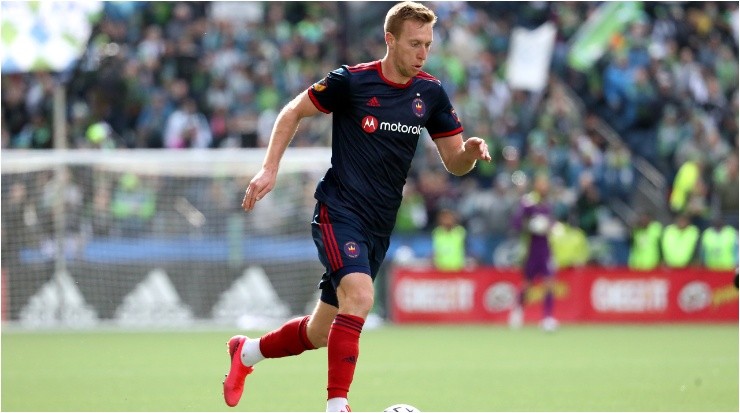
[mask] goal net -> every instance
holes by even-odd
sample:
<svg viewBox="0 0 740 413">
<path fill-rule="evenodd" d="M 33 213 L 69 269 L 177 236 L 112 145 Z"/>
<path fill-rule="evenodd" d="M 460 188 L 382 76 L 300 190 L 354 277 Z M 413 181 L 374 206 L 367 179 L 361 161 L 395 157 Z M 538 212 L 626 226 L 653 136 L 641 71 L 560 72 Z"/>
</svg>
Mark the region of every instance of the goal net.
<svg viewBox="0 0 740 413">
<path fill-rule="evenodd" d="M 260 169 L 265 150 L 229 150 L 2 151 L 2 321 L 30 327 L 60 326 L 79 327 L 107 324 L 126 326 L 178 326 L 203 321 L 257 328 L 307 311 L 316 299 L 315 286 L 323 270 L 317 258 L 309 227 L 314 205 L 313 190 L 330 163 L 330 150 L 325 148 L 293 148 L 285 154 L 275 189 L 248 214 L 241 209 L 241 200 L 251 177 Z"/>
</svg>

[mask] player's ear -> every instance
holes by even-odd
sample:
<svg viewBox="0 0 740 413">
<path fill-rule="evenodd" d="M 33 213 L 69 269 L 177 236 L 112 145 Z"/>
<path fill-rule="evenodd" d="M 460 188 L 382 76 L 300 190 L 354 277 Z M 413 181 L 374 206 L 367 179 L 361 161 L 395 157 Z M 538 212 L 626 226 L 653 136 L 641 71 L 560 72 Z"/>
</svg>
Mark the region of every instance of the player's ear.
<svg viewBox="0 0 740 413">
<path fill-rule="evenodd" d="M 395 38 L 391 32 L 385 32 L 385 42 L 387 46 L 392 47 L 393 47 L 395 42 Z"/>
</svg>

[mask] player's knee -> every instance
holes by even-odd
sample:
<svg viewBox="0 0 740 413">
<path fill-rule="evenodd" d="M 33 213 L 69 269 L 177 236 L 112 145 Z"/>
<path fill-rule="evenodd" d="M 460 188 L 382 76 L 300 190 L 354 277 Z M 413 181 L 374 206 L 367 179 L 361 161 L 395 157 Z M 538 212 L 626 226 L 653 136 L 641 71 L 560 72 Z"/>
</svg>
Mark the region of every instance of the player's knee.
<svg viewBox="0 0 740 413">
<path fill-rule="evenodd" d="M 340 301 L 340 313 L 350 314 L 365 319 L 374 305 L 374 294 L 372 290 L 357 290 L 351 291 L 344 295 L 343 300 Z"/>
</svg>

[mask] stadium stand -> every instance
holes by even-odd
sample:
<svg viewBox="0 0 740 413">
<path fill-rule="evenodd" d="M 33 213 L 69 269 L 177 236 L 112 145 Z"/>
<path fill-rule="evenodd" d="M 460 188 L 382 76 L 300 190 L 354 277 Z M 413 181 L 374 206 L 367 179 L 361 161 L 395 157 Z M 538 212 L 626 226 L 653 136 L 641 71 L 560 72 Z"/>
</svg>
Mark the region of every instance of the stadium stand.
<svg viewBox="0 0 740 413">
<path fill-rule="evenodd" d="M 485 136 L 496 157 L 491 165 L 480 165 L 470 177 L 460 178 L 446 176 L 428 139 L 422 141 L 411 175 L 406 209 L 418 212 L 399 226 L 399 237 L 431 230 L 432 219 L 440 208 L 456 208 L 473 235 L 483 235 L 478 248 L 483 263 L 494 259 L 488 253 L 506 238 L 510 229 L 491 216 L 510 213 L 515 198 L 525 191 L 532 175 L 545 169 L 553 178 L 554 198 L 559 219 L 581 228 L 592 240 L 596 257 L 604 239 L 616 249 L 595 261 L 604 265 L 626 263 L 627 228 L 638 209 L 654 209 L 664 223 L 670 222 L 673 213 L 688 212 L 702 229 L 716 215 L 737 228 L 738 78 L 737 2 L 643 3 L 641 15 L 621 34 L 611 37 L 608 51 L 589 71 L 577 71 L 567 64 L 568 48 L 581 23 L 597 10 L 598 2 L 435 2 L 430 4 L 439 15 L 434 52 L 425 69 L 441 79 L 462 116 L 467 136 Z M 287 100 L 339 64 L 373 60 L 383 55 L 382 30 L 369 24 L 385 13 L 386 4 L 373 2 L 106 2 L 103 17 L 95 28 L 86 52 L 67 86 L 69 148 L 96 148 L 265 147 L 277 111 Z M 54 77 L 50 72 L 2 75 L 2 149 L 52 148 L 51 96 Z M 542 94 L 511 89 L 505 80 L 506 60 L 513 27 L 536 28 L 548 20 L 558 27 L 549 83 Z M 303 123 L 293 144 L 297 147 L 326 147 L 331 126 L 329 116 Z M 696 176 L 689 183 L 685 202 L 669 203 L 678 173 L 688 162 L 698 166 Z M 93 212 L 103 195 L 93 196 L 92 185 L 81 185 L 81 194 L 69 196 L 74 207 Z M 3 185 L 3 202 L 23 192 L 15 186 Z M 95 231 L 115 231 L 115 217 L 105 216 L 96 222 L 109 223 Z M 43 188 L 53 175 L 40 174 L 36 188 Z M 30 194 L 43 207 L 43 194 Z M 652 192 L 646 192 L 644 182 L 652 182 Z M 117 188 L 108 188 L 112 198 Z"/>
</svg>

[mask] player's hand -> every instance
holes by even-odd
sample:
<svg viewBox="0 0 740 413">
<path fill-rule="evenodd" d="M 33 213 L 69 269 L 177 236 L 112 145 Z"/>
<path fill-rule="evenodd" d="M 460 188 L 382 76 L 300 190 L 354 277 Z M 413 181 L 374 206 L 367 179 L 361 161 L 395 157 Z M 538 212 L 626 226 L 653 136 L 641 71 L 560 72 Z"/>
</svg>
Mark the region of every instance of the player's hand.
<svg viewBox="0 0 740 413">
<path fill-rule="evenodd" d="M 242 203 L 242 208 L 246 211 L 251 211 L 254 207 L 255 204 L 271 191 L 274 187 L 276 179 L 276 171 L 268 170 L 263 167 L 253 178 L 247 188 Z"/>
<path fill-rule="evenodd" d="M 489 162 L 491 161 L 491 157 L 489 153 L 488 148 L 486 141 L 480 138 L 476 137 L 472 137 L 467 139 L 464 143 L 464 149 L 465 153 L 469 155 L 472 159 L 481 160 Z"/>
</svg>

